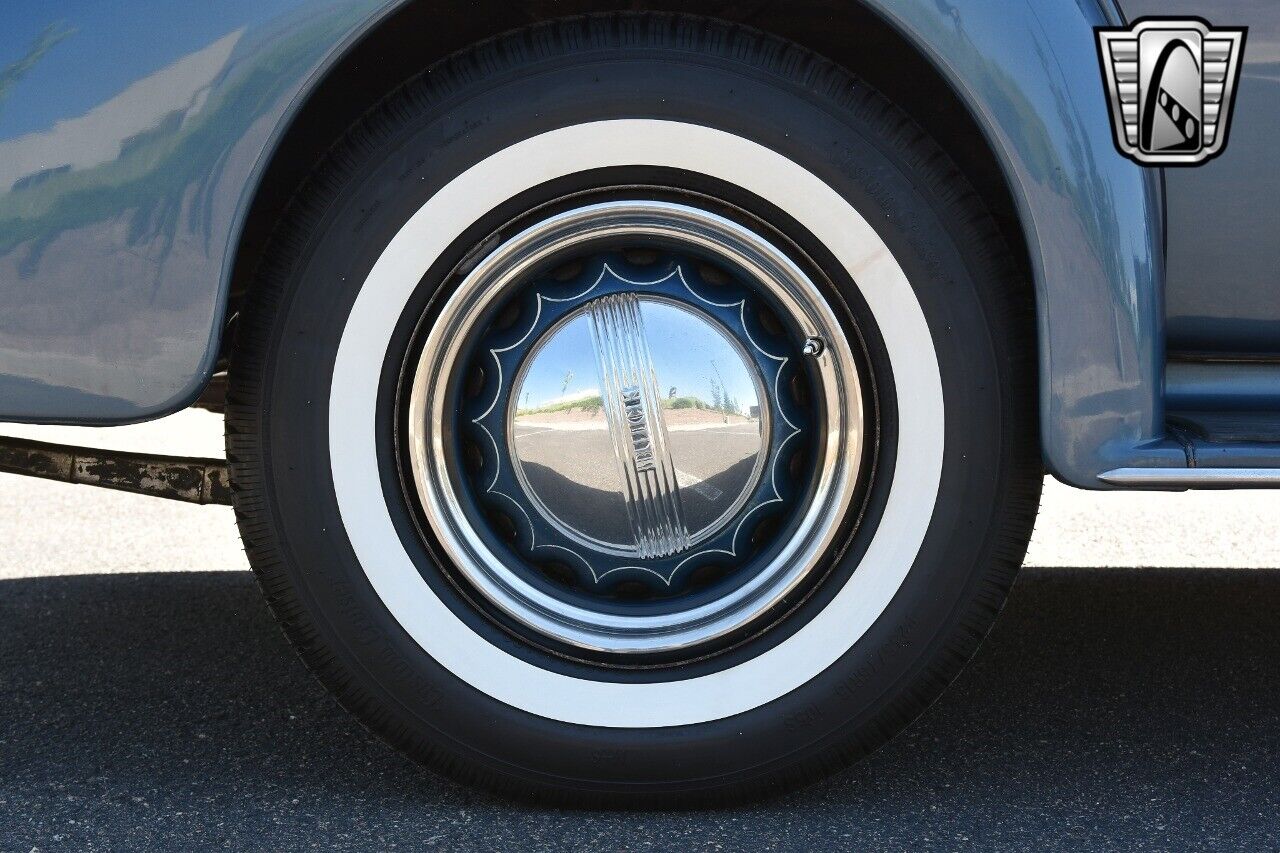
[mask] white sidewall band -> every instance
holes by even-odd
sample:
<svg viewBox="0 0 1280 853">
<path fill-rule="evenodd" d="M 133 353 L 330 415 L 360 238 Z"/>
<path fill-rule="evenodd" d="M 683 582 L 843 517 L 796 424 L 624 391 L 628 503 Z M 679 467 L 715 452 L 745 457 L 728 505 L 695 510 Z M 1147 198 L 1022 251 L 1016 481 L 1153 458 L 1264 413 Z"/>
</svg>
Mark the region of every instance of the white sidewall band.
<svg viewBox="0 0 1280 853">
<path fill-rule="evenodd" d="M 940 374 L 927 322 L 906 276 L 882 240 L 859 213 L 826 183 L 793 161 L 750 140 L 710 128 L 672 121 L 629 119 L 573 125 L 521 141 L 481 161 L 443 187 L 403 225 L 376 261 L 353 305 L 338 348 L 329 401 L 330 461 L 336 496 L 346 534 L 374 590 L 392 615 L 427 654 L 468 684 L 498 700 L 529 713 L 569 723 L 616 728 L 653 728 L 703 723 L 739 714 L 780 698 L 820 674 L 860 638 L 892 600 L 916 558 L 932 516 L 942 470 L 944 406 Z M 424 274 L 468 226 L 514 195 L 552 180 L 583 171 L 620 166 L 666 167 L 700 173 L 740 187 L 781 208 L 823 243 L 856 283 L 876 321 L 887 350 L 897 391 L 898 445 L 894 476 L 879 525 L 858 568 L 827 607 L 794 635 L 755 658 L 716 673 L 678 681 L 642 684 L 596 682 L 548 671 L 505 653 L 471 630 L 433 593 L 401 542 L 385 500 L 377 444 L 376 402 L 387 346 L 409 300 Z"/>
</svg>

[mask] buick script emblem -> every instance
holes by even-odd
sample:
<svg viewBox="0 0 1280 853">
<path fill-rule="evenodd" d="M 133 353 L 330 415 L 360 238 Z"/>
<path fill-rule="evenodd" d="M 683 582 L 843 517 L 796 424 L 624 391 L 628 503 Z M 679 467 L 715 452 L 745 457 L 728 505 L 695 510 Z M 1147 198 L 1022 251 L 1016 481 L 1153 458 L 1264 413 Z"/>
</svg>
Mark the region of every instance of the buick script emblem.
<svg viewBox="0 0 1280 853">
<path fill-rule="evenodd" d="M 1214 28 L 1197 19 L 1143 18 L 1127 28 L 1097 28 L 1100 61 L 1109 96 L 1115 143 L 1122 154 L 1142 164 L 1164 166 L 1197 165 L 1221 153 L 1225 147 L 1247 28 Z"/>
</svg>

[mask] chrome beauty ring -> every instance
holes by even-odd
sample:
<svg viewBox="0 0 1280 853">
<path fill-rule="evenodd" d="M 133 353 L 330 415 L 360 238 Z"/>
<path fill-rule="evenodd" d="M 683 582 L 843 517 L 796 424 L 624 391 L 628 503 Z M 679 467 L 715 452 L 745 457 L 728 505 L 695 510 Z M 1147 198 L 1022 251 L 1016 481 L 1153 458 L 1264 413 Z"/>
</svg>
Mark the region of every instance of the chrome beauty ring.
<svg viewBox="0 0 1280 853">
<path fill-rule="evenodd" d="M 684 651 L 733 634 L 773 611 L 809 576 L 830 546 L 858 485 L 865 429 L 862 385 L 847 335 L 811 277 L 773 242 L 732 219 L 689 205 L 651 199 L 593 203 L 545 218 L 497 245 L 467 272 L 428 329 L 405 386 L 408 462 L 424 517 L 457 575 L 504 618 L 548 642 L 611 655 Z"/>
</svg>

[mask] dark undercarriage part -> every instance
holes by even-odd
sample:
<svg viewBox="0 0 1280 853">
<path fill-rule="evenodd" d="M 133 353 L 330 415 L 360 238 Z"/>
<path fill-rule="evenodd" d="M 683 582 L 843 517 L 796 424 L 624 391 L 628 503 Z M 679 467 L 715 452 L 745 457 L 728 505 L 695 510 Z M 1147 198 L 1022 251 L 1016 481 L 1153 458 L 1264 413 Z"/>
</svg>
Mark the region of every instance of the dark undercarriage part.
<svg viewBox="0 0 1280 853">
<path fill-rule="evenodd" d="M 226 407 L 227 373 L 223 371 L 212 376 L 198 399 L 192 404 L 193 408 L 203 409 L 218 414 L 224 414 Z"/>
<path fill-rule="evenodd" d="M 191 503 L 228 505 L 232 504 L 227 465 L 224 460 L 174 457 L 64 445 L 0 436 L 0 472 L 95 486 Z"/>
</svg>

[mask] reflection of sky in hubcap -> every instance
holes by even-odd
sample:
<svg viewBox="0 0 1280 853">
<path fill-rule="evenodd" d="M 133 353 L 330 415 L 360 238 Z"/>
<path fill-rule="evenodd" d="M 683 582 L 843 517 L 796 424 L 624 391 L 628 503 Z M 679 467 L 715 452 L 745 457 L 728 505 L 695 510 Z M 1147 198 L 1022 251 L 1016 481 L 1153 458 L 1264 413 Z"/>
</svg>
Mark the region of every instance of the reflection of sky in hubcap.
<svg viewBox="0 0 1280 853">
<path fill-rule="evenodd" d="M 662 299 L 645 297 L 636 299 L 639 325 L 613 344 L 638 356 L 653 378 L 645 390 L 656 393 L 655 423 L 648 423 L 637 402 L 629 410 L 624 403 L 620 437 L 611 432 L 605 401 L 610 386 L 602 371 L 611 345 L 593 334 L 591 305 L 583 306 L 542 337 L 524 365 L 513 396 L 513 451 L 524 481 L 536 504 L 570 533 L 628 550 L 638 547 L 627 503 L 626 466 L 638 457 L 643 468 L 649 455 L 634 452 L 636 441 L 645 448 L 655 443 L 654 430 L 664 433 L 659 444 L 669 456 L 682 523 L 690 539 L 697 539 L 718 523 L 727 523 L 726 512 L 742 499 L 759 475 L 758 459 L 763 446 L 759 375 L 725 329 L 704 314 Z M 615 389 L 627 399 L 627 390 L 620 385 Z"/>
</svg>

